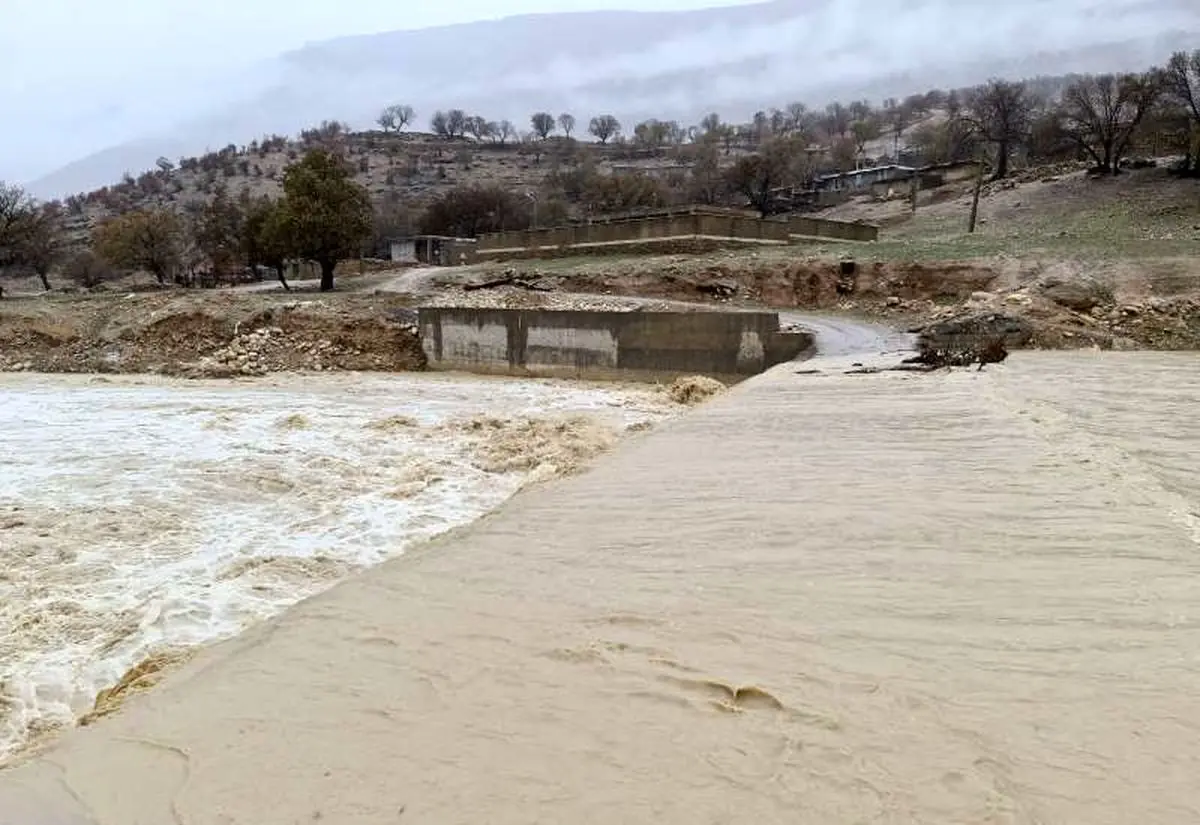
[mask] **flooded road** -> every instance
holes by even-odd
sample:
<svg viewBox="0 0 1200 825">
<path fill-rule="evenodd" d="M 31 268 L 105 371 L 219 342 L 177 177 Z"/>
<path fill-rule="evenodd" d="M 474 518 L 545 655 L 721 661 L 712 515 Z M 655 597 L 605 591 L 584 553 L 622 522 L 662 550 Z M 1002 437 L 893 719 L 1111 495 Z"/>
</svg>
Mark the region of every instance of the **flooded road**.
<svg viewBox="0 0 1200 825">
<path fill-rule="evenodd" d="M 898 823 L 1119 825 L 1200 821 L 1200 724 L 1195 699 L 1200 680 L 1200 375 L 1195 354 L 1021 353 L 982 372 L 844 375 L 839 355 L 781 367 L 624 445 L 585 474 L 522 492 L 491 516 L 354 577 L 201 656 L 111 720 L 68 735 L 46 756 L 0 776 L 0 811 L 26 808 L 101 825 L 181 821 L 197 825 L 278 825 L 312 821 L 373 825 L 407 821 L 449 823 Z"/>
<path fill-rule="evenodd" d="M 581 461 L 610 446 L 624 426 L 656 421 L 673 411 L 664 398 L 650 391 L 544 382 L 427 376 L 293 376 L 246 384 L 156 381 L 146 379 L 0 375 L 0 628 L 0 760 L 28 738 L 72 720 L 132 666 L 161 649 L 185 648 L 224 638 L 351 574 L 403 552 L 408 545 L 470 521 L 499 505 L 532 476 L 553 474 L 556 463 Z"/>
</svg>

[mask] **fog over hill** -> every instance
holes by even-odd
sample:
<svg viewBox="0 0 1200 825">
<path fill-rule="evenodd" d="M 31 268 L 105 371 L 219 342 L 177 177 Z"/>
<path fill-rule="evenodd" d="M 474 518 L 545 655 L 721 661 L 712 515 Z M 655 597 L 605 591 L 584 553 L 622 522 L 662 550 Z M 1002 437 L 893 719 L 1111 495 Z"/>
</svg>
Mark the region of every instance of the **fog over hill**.
<svg viewBox="0 0 1200 825">
<path fill-rule="evenodd" d="M 160 155 L 176 158 L 271 133 L 290 134 L 325 119 L 338 118 L 357 128 L 367 128 L 383 105 L 406 102 L 417 109 L 417 129 L 425 129 L 434 109 L 456 107 L 526 126 L 533 110 L 573 111 L 583 125 L 595 113 L 613 112 L 628 126 L 648 116 L 694 121 L 711 109 L 733 119 L 797 99 L 819 106 L 831 99 L 878 98 L 979 82 L 993 75 L 1017 76 L 1140 69 L 1165 59 L 1172 50 L 1200 47 L 1200 3 L 1192 0 L 1016 0 L 1004 3 L 975 0 L 774 0 L 751 5 L 682 12 L 592 12 L 520 16 L 501 20 L 329 40 L 263 60 L 216 83 L 198 75 L 193 85 L 168 107 L 134 106 L 119 115 L 124 133 L 139 137 L 105 148 L 103 143 L 80 149 L 80 137 L 70 145 L 84 157 L 29 183 L 35 195 L 55 197 L 112 183 L 124 173 L 148 169 Z"/>
</svg>

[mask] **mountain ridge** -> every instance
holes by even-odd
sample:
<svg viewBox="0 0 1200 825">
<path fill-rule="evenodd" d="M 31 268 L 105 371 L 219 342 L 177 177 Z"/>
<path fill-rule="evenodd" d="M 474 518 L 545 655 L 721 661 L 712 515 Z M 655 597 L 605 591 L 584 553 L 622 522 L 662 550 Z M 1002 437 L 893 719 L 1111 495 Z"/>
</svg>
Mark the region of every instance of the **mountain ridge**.
<svg viewBox="0 0 1200 825">
<path fill-rule="evenodd" d="M 818 107 L 831 99 L 878 98 L 980 82 L 992 75 L 1018 76 L 1140 69 L 1200 40 L 1200 8 L 1179 0 L 1069 0 L 1065 4 L 1026 0 L 996 9 L 939 0 L 816 0 L 770 0 L 762 3 L 679 12 L 602 11 L 510 16 L 494 20 L 353 36 L 306 44 L 267 61 L 248 88 L 255 90 L 165 129 L 78 159 L 28 184 L 39 197 L 55 197 L 95 188 L 150 167 L 161 154 L 173 158 L 274 133 L 293 133 L 324 119 L 341 119 L 360 129 L 385 105 L 401 102 L 415 106 L 421 129 L 435 109 L 455 107 L 524 125 L 533 110 L 573 111 L 583 126 L 591 115 L 612 111 L 627 125 L 650 116 L 693 121 L 712 108 L 733 119 L 796 99 Z"/>
</svg>

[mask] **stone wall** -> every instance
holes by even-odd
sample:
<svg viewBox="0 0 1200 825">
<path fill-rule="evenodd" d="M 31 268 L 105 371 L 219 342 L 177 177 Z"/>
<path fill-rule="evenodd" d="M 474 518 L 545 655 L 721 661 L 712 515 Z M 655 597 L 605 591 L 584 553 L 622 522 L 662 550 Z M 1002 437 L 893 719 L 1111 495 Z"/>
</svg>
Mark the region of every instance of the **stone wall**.
<svg viewBox="0 0 1200 825">
<path fill-rule="evenodd" d="M 783 245 L 813 238 L 857 242 L 872 241 L 877 238 L 878 228 L 870 225 L 799 216 L 763 219 L 732 211 L 694 208 L 689 210 L 639 217 L 541 229 L 486 234 L 480 237 L 476 251 L 480 259 L 569 255 L 673 245 L 695 241 L 727 245 Z"/>
<path fill-rule="evenodd" d="M 777 313 L 760 312 L 607 312 L 447 308 L 424 308 L 419 311 L 420 338 L 431 369 L 500 374 L 553 376 L 598 379 L 656 380 L 701 373 L 730 381 L 754 375 L 812 349 L 814 339 L 806 333 L 780 331 Z"/>
</svg>

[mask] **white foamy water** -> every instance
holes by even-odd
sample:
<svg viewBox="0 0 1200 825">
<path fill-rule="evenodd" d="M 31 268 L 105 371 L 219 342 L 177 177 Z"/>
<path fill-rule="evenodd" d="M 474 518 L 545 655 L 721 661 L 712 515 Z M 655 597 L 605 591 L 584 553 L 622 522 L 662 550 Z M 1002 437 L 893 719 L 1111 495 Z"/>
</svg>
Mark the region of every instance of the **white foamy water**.
<svg viewBox="0 0 1200 825">
<path fill-rule="evenodd" d="M 98 693 L 155 650 L 206 643 L 227 636 L 419 541 L 472 520 L 502 503 L 534 474 L 552 470 L 535 461 L 515 472 L 495 472 L 494 463 L 481 465 L 477 449 L 499 436 L 504 420 L 581 415 L 601 433 L 663 418 L 673 410 L 662 395 L 649 389 L 437 376 L 368 376 L 281 377 L 253 384 L 48 376 L 0 376 L 0 759 L 38 731 L 71 723 Z M 550 438 L 587 438 L 578 419 Z M 496 420 L 483 430 L 456 423 L 482 413 Z"/>
</svg>

